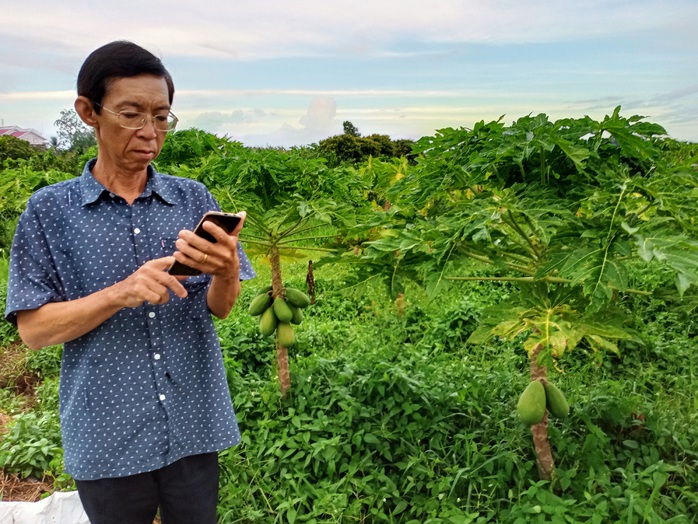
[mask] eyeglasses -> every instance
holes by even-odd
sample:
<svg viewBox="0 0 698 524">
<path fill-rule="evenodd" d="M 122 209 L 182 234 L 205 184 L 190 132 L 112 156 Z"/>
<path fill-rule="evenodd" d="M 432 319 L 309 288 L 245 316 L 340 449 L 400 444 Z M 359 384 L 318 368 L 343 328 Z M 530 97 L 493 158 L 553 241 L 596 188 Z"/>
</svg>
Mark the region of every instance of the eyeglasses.
<svg viewBox="0 0 698 524">
<path fill-rule="evenodd" d="M 174 130 L 178 122 L 178 118 L 171 112 L 152 115 L 146 113 L 131 111 L 124 111 L 116 112 L 105 107 L 99 103 L 93 102 L 93 104 L 100 107 L 108 112 L 117 116 L 121 127 L 127 129 L 135 130 L 144 128 L 149 118 L 152 120 L 155 130 L 161 132 L 170 132 Z"/>
</svg>

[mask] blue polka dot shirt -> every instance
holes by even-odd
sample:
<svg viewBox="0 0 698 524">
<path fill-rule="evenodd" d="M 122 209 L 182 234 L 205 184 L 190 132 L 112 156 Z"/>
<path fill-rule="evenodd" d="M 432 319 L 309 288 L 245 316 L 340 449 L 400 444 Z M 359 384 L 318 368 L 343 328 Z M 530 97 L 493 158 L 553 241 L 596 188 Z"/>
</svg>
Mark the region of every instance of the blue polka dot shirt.
<svg viewBox="0 0 698 524">
<path fill-rule="evenodd" d="M 78 480 L 125 476 L 159 469 L 185 456 L 218 451 L 239 443 L 240 437 L 227 383 L 219 342 L 205 298 L 212 277 L 206 274 L 187 278 L 183 283 L 189 295 L 181 300 L 172 293 L 168 302 L 159 306 L 146 303 L 138 308 L 125 308 L 87 334 L 64 344 L 60 382 L 60 414 L 66 471 Z M 193 180 L 161 174 L 149 166 L 146 190 L 131 204 L 106 190 L 91 174 L 94 159 L 85 166 L 82 176 L 40 189 L 29 200 L 25 211 L 20 218 L 12 246 L 5 318 L 15 324 L 17 311 L 36 309 L 50 302 L 62 302 L 84 297 L 123 280 L 149 260 L 173 254 L 180 229 L 193 230 L 204 212 L 220 208 L 205 186 Z M 241 281 L 256 276 L 243 249 L 238 245 Z"/>
</svg>

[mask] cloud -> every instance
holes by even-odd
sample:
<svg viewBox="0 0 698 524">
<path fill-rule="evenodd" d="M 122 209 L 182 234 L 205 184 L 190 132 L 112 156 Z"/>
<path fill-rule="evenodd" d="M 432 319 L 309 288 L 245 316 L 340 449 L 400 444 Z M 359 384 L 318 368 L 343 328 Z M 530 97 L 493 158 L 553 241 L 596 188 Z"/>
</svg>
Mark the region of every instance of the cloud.
<svg viewBox="0 0 698 524">
<path fill-rule="evenodd" d="M 306 133 L 313 134 L 325 133 L 329 130 L 333 123 L 336 115 L 337 103 L 332 97 L 317 97 L 312 99 L 306 114 L 299 121 Z"/>
<path fill-rule="evenodd" d="M 243 127 L 239 126 L 227 134 L 247 145 L 258 146 L 287 147 L 315 143 L 335 133 L 338 126 L 336 119 L 337 107 L 336 101 L 330 97 L 319 96 L 312 98 L 305 112 L 293 123 L 286 120 L 282 114 L 276 113 L 263 115 L 267 118 L 267 129 L 259 127 L 253 128 L 249 126 Z"/>
<path fill-rule="evenodd" d="M 24 92 L 20 91 L 12 92 L 0 93 L 0 101 L 28 101 L 51 100 L 68 100 L 72 103 L 76 96 L 76 92 L 63 90 L 64 91 L 40 91 Z"/>
<path fill-rule="evenodd" d="M 205 112 L 201 113 L 190 121 L 191 126 L 204 129 L 212 129 L 214 130 L 228 124 L 236 124 L 245 120 L 245 112 L 240 109 L 227 113 L 217 111 Z"/>
<path fill-rule="evenodd" d="M 441 0 L 428 6 L 421 0 L 364 0 L 321 2 L 314 0 L 247 2 L 168 0 L 142 1 L 122 0 L 117 9 L 110 3 L 36 0 L 14 4 L 3 12 L 0 42 L 23 41 L 32 47 L 47 50 L 46 56 L 82 57 L 99 44 L 118 38 L 132 39 L 167 59 L 176 56 L 208 57 L 238 60 L 266 59 L 299 56 L 333 56 L 339 54 L 370 56 L 394 52 L 400 44 L 407 42 L 460 44 L 482 43 L 496 45 L 598 39 L 601 35 L 614 37 L 624 32 L 652 32 L 655 39 L 659 39 L 659 32 L 683 30 L 687 36 L 687 21 L 698 19 L 698 3 L 688 0 L 663 0 L 660 9 L 654 0 L 610 3 L 604 0 L 560 4 L 549 0 L 489 0 Z M 694 45 L 697 40 L 695 35 L 689 39 Z"/>
<path fill-rule="evenodd" d="M 653 98 L 653 102 L 660 103 L 670 103 L 688 97 L 694 97 L 698 96 L 698 84 L 688 86 L 684 87 L 673 90 L 671 92 L 665 93 Z"/>
</svg>

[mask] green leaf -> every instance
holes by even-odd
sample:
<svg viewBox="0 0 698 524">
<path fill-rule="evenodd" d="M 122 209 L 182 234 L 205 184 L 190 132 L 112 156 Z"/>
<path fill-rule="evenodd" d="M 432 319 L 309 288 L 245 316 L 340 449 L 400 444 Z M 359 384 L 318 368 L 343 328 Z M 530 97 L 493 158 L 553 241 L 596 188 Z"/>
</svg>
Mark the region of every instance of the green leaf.
<svg viewBox="0 0 698 524">
<path fill-rule="evenodd" d="M 408 503 L 406 501 L 402 500 L 395 506 L 395 508 L 392 512 L 391 511 L 392 515 L 397 515 L 401 513 L 408 507 Z"/>
<path fill-rule="evenodd" d="M 645 237 L 637 234 L 636 239 L 638 253 L 644 261 L 650 262 L 654 260 L 675 271 L 677 288 L 682 295 L 691 285 L 698 285 L 698 242 L 682 236 L 656 237 Z"/>
<path fill-rule="evenodd" d="M 379 440 L 374 434 L 370 433 L 366 433 L 363 438 L 363 441 L 370 444 L 379 444 Z"/>
</svg>

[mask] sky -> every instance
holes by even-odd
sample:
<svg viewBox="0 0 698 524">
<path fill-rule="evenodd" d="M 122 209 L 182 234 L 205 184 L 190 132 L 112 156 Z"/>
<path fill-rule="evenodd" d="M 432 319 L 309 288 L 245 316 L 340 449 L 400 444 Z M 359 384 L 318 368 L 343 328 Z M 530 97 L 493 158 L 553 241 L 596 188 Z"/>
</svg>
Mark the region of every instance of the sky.
<svg viewBox="0 0 698 524">
<path fill-rule="evenodd" d="M 131 40 L 159 56 L 174 78 L 176 90 L 172 110 L 180 119 L 179 129 L 198 128 L 253 146 L 302 146 L 343 132 L 342 122 L 350 120 L 362 135 L 386 134 L 395 139 L 418 139 L 448 127 L 472 127 L 476 122 L 502 119 L 507 125 L 525 115 L 544 113 L 552 120 L 589 116 L 600 120 L 621 105 L 621 116 L 639 115 L 664 127 L 672 139 L 698 142 L 698 0 L 517 0 L 261 0 L 241 2 L 226 0 L 123 0 L 107 2 L 99 0 L 0 0 L 0 124 L 33 128 L 47 138 L 57 135 L 54 123 L 61 111 L 74 107 L 76 76 L 88 53 L 113 40 Z"/>
</svg>

